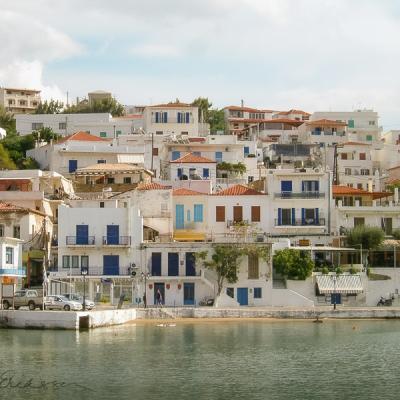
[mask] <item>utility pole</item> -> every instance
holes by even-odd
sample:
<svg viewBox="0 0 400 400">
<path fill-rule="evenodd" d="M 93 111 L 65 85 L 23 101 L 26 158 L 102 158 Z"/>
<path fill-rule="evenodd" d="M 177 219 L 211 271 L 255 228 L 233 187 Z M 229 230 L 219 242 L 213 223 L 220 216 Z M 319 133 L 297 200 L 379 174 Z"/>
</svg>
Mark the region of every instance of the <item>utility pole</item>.
<svg viewBox="0 0 400 400">
<path fill-rule="evenodd" d="M 153 166 L 154 150 L 154 132 L 152 129 L 151 136 L 151 171 L 153 174 Z M 153 175 L 151 175 L 151 183 L 153 180 Z"/>
</svg>

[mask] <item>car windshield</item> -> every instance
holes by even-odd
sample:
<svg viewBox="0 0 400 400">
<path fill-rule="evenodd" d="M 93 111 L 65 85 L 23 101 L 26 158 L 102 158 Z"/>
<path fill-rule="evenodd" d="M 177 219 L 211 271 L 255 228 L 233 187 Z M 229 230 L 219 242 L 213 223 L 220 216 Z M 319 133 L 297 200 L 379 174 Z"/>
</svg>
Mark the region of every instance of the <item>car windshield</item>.
<svg viewBox="0 0 400 400">
<path fill-rule="evenodd" d="M 59 299 L 63 301 L 68 301 L 68 298 L 64 296 L 58 296 Z"/>
</svg>

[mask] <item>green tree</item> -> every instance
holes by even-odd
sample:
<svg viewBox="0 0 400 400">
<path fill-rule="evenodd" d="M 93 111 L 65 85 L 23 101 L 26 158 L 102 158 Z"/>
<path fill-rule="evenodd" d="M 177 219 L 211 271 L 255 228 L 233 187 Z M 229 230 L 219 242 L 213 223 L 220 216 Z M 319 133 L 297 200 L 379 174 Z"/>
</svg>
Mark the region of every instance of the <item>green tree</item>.
<svg viewBox="0 0 400 400">
<path fill-rule="evenodd" d="M 49 142 L 52 140 L 57 140 L 63 136 L 59 135 L 53 131 L 50 127 L 43 127 L 38 130 L 33 132 L 32 133 L 33 138 L 38 141 Z"/>
<path fill-rule="evenodd" d="M 371 249 L 373 250 L 379 247 L 383 242 L 385 236 L 383 230 L 380 228 L 361 225 L 354 228 L 347 233 L 347 244 L 351 247 L 356 247 L 361 244 L 363 250 L 363 254 L 367 253 L 368 257 Z M 362 260 L 362 264 L 364 265 L 364 260 Z M 369 261 L 366 258 L 365 261 Z M 365 263 L 368 264 L 368 262 Z"/>
<path fill-rule="evenodd" d="M 32 134 L 22 136 L 18 135 L 14 132 L 8 132 L 5 138 L 2 140 L 0 142 L 16 166 L 20 169 L 24 169 L 24 163 L 26 155 L 26 151 L 34 148 L 35 144 L 35 140 Z"/>
<path fill-rule="evenodd" d="M 282 250 L 276 251 L 273 257 L 273 266 L 274 270 L 280 274 L 286 279 L 293 279 L 304 280 L 311 275 L 315 265 L 308 252 L 288 248 Z"/>
<path fill-rule="evenodd" d="M 8 153 L 5 149 L 1 143 L 0 145 L 0 170 L 7 169 L 16 169 L 16 166 L 12 159 L 10 157 Z"/>
<path fill-rule="evenodd" d="M 51 99 L 49 102 L 47 100 L 43 102 L 40 102 L 36 110 L 35 109 L 35 114 L 59 114 L 63 110 L 64 104 L 60 101 Z"/>
<path fill-rule="evenodd" d="M 6 111 L 3 106 L 0 106 L 0 127 L 6 130 L 7 133 L 11 132 L 15 132 L 15 120 L 14 115 L 10 112 Z"/>
<path fill-rule="evenodd" d="M 224 131 L 226 126 L 225 121 L 224 110 L 222 109 L 220 110 L 216 108 L 211 109 L 212 105 L 208 98 L 202 97 L 197 97 L 191 104 L 199 108 L 199 122 L 209 123 L 210 127 L 210 130 L 213 134 L 217 131 Z"/>
<path fill-rule="evenodd" d="M 198 116 L 198 120 L 199 122 L 203 122 L 203 121 L 207 123 L 209 118 L 209 110 L 212 106 L 212 104 L 209 100 L 208 98 L 201 97 L 197 97 L 192 103 L 193 106 L 198 107 L 199 111 Z"/>
<path fill-rule="evenodd" d="M 82 101 L 76 105 L 71 105 L 66 107 L 63 112 L 66 113 L 110 113 L 114 117 L 116 117 L 124 115 L 124 106 L 118 102 L 115 98 L 109 98 L 96 101 L 90 104 L 86 101 Z"/>
</svg>

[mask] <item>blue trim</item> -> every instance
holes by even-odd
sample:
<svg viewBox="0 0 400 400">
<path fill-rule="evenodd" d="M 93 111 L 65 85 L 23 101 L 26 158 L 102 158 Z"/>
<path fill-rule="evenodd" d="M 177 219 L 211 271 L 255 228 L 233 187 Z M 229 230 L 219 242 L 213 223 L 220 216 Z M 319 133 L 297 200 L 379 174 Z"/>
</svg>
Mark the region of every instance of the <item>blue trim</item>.
<svg viewBox="0 0 400 400">
<path fill-rule="evenodd" d="M 292 217 L 291 224 L 293 225 L 297 224 L 296 223 L 295 215 L 296 216 L 295 208 L 292 208 Z"/>
<path fill-rule="evenodd" d="M 278 208 L 278 226 L 282 225 L 282 208 Z"/>
<path fill-rule="evenodd" d="M 209 168 L 203 168 L 203 178 L 209 178 Z"/>
<path fill-rule="evenodd" d="M 203 222 L 203 204 L 195 204 L 194 207 L 194 222 Z"/>
<path fill-rule="evenodd" d="M 23 268 L 20 267 L 16 268 L 10 268 L 0 269 L 0 276 L 22 276 L 20 277 L 26 276 L 26 269 L 22 267 Z"/>
<path fill-rule="evenodd" d="M 301 221 L 302 225 L 305 225 L 305 208 L 302 208 L 301 211 Z"/>
<path fill-rule="evenodd" d="M 315 208 L 315 222 L 318 226 L 319 222 L 319 209 L 317 208 Z"/>
</svg>

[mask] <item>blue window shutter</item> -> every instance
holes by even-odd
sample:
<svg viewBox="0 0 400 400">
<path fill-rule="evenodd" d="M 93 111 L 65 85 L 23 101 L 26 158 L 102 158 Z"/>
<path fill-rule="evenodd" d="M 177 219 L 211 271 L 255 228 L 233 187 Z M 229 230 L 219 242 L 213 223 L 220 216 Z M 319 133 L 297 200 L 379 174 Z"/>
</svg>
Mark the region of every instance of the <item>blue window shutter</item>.
<svg viewBox="0 0 400 400">
<path fill-rule="evenodd" d="M 296 223 L 296 219 L 295 219 L 296 217 L 296 213 L 295 208 L 292 208 L 292 225 L 295 225 Z"/>
<path fill-rule="evenodd" d="M 244 146 L 244 156 L 247 156 L 249 153 L 249 147 L 248 146 Z"/>
<path fill-rule="evenodd" d="M 172 161 L 176 160 L 180 158 L 180 152 L 178 151 L 172 151 Z"/>
<path fill-rule="evenodd" d="M 184 229 L 184 205 L 177 204 L 175 208 L 175 225 L 176 229 Z"/>
<path fill-rule="evenodd" d="M 292 192 L 292 181 L 281 181 L 281 191 L 284 192 Z"/>
<path fill-rule="evenodd" d="M 155 122 L 157 123 L 161 122 L 159 120 L 159 112 L 156 112 L 155 115 Z"/>
<path fill-rule="evenodd" d="M 318 226 L 319 222 L 319 209 L 317 208 L 315 208 L 315 222 Z"/>
<path fill-rule="evenodd" d="M 302 226 L 303 225 L 305 224 L 305 209 L 303 208 L 301 210 Z"/>
<path fill-rule="evenodd" d="M 278 226 L 282 225 L 282 209 L 280 208 L 278 208 Z"/>
<path fill-rule="evenodd" d="M 215 160 L 218 162 L 222 162 L 222 152 L 217 151 L 216 153 L 215 151 Z"/>
<path fill-rule="evenodd" d="M 306 182 L 302 181 L 302 192 L 306 191 L 305 190 L 305 183 Z"/>
<path fill-rule="evenodd" d="M 180 123 L 181 123 L 181 114 L 179 111 L 177 114 L 177 122 Z"/>
<path fill-rule="evenodd" d="M 201 204 L 195 204 L 194 207 L 194 222 L 203 222 L 203 205 Z"/>
<path fill-rule="evenodd" d="M 166 123 L 168 122 L 168 116 L 167 112 L 162 113 L 164 114 L 164 117 L 163 122 Z"/>
<path fill-rule="evenodd" d="M 203 168 L 203 178 L 209 178 L 209 168 Z"/>
<path fill-rule="evenodd" d="M 190 119 L 190 117 L 189 112 L 186 112 L 186 123 L 189 123 Z"/>
<path fill-rule="evenodd" d="M 318 192 L 319 192 L 319 181 L 315 181 L 315 191 Z"/>
<path fill-rule="evenodd" d="M 177 177 L 180 178 L 181 177 L 183 173 L 183 169 L 182 168 L 178 168 L 177 171 Z"/>
</svg>

